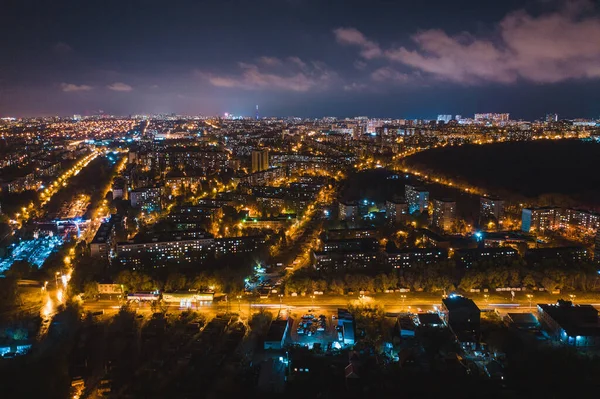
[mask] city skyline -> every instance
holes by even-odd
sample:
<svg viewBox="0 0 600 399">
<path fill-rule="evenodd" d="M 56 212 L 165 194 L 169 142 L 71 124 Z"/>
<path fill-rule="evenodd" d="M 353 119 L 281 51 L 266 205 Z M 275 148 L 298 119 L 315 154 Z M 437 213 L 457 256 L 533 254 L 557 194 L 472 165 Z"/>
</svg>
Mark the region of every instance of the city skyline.
<svg viewBox="0 0 600 399">
<path fill-rule="evenodd" d="M 588 1 L 509 1 L 491 5 L 466 0 L 451 4 L 435 1 L 419 5 L 406 2 L 320 2 L 292 0 L 283 2 L 263 1 L 246 4 L 238 2 L 181 3 L 171 9 L 152 1 L 116 7 L 87 5 L 66 1 L 56 8 L 36 3 L 34 13 L 26 12 L 22 4 L 9 4 L 0 45 L 9 55 L 0 68 L 0 115 L 21 117 L 77 114 L 90 115 L 101 109 L 109 114 L 170 113 L 194 115 L 235 114 L 253 116 L 258 103 L 261 115 L 311 117 L 365 115 L 376 117 L 434 118 L 439 114 L 469 115 L 480 112 L 508 112 L 516 119 L 534 120 L 552 112 L 568 118 L 596 118 L 600 115 L 599 78 L 600 45 L 588 39 L 600 33 L 599 9 Z"/>
</svg>

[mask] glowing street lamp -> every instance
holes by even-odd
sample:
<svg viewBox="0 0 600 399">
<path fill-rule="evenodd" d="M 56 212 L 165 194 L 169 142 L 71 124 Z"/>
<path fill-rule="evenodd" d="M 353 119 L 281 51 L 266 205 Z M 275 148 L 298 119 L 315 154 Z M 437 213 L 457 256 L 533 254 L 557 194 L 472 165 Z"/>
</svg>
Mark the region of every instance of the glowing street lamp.
<svg viewBox="0 0 600 399">
<path fill-rule="evenodd" d="M 529 301 L 529 308 L 532 308 L 532 300 L 533 296 L 532 294 L 528 294 L 526 295 Z"/>
</svg>

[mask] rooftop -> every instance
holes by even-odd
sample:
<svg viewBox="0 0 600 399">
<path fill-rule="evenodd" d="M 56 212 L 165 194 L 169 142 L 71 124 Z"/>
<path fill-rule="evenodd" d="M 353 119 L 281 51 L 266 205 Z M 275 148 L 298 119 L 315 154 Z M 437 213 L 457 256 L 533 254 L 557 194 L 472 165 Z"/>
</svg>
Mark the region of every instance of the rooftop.
<svg viewBox="0 0 600 399">
<path fill-rule="evenodd" d="M 600 321 L 598 317 L 598 311 L 591 305 L 584 304 L 580 305 L 574 305 L 569 301 L 560 301 L 555 304 L 538 304 L 538 309 L 547 314 L 558 324 L 564 329 L 568 336 L 600 336 Z"/>
<path fill-rule="evenodd" d="M 474 302 L 474 301 L 468 298 L 461 296 L 452 294 L 442 300 L 442 302 L 449 311 L 453 311 L 466 308 L 470 310 L 479 312 L 480 310 Z"/>
</svg>

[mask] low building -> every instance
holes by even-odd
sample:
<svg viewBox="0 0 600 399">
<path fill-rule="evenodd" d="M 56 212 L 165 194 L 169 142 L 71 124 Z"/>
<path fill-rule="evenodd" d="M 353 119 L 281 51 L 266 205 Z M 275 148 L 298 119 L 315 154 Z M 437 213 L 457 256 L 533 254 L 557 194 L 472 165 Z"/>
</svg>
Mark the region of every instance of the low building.
<svg viewBox="0 0 600 399">
<path fill-rule="evenodd" d="M 353 315 L 346 309 L 338 308 L 338 325 L 337 330 L 342 336 L 342 343 L 346 345 L 354 345 L 356 341 L 355 336 L 355 323 Z"/>
<path fill-rule="evenodd" d="M 440 318 L 438 314 L 434 313 L 418 313 L 417 316 L 417 325 L 421 327 L 434 328 L 440 328 L 445 327 L 444 321 Z"/>
<path fill-rule="evenodd" d="M 281 350 L 285 345 L 285 340 L 288 333 L 290 323 L 291 319 L 277 319 L 271 323 L 264 342 L 264 350 Z"/>
<path fill-rule="evenodd" d="M 284 229 L 298 220 L 296 214 L 283 214 L 278 216 L 267 218 L 249 218 L 243 220 L 243 228 L 260 229 L 265 229 L 279 231 L 277 230 Z"/>
<path fill-rule="evenodd" d="M 484 233 L 483 241 L 486 248 L 492 248 L 508 246 L 515 247 L 523 246 L 528 247 L 532 247 L 536 245 L 536 241 L 534 237 L 528 234 L 516 232 L 512 232 L 488 232 Z"/>
<path fill-rule="evenodd" d="M 514 327 L 520 330 L 534 330 L 539 328 L 539 323 L 537 318 L 531 313 L 508 313 L 505 319 L 509 325 Z"/>
<path fill-rule="evenodd" d="M 97 285 L 98 293 L 99 295 L 110 296 L 115 295 L 119 295 L 123 294 L 123 286 L 119 284 L 105 283 L 98 283 Z"/>
<path fill-rule="evenodd" d="M 408 315 L 404 314 L 399 316 L 396 321 L 395 328 L 395 332 L 400 335 L 401 338 L 405 338 L 414 337 L 416 330 L 416 326 L 412 318 Z"/>
<path fill-rule="evenodd" d="M 440 248 L 449 249 L 451 244 L 451 240 L 447 236 L 443 236 L 428 229 L 417 229 L 415 232 L 424 245 L 428 247 L 436 247 Z"/>
<path fill-rule="evenodd" d="M 556 338 L 563 344 L 580 348 L 596 348 L 600 347 L 600 321 L 598 317 L 598 311 L 591 305 L 574 305 L 572 302 L 559 300 L 556 304 L 537 304 L 538 317 L 544 327 Z"/>
<path fill-rule="evenodd" d="M 457 295 L 450 295 L 442 300 L 441 314 L 443 319 L 457 337 L 460 343 L 473 343 L 477 342 L 480 329 L 480 310 L 473 300 Z"/>
</svg>

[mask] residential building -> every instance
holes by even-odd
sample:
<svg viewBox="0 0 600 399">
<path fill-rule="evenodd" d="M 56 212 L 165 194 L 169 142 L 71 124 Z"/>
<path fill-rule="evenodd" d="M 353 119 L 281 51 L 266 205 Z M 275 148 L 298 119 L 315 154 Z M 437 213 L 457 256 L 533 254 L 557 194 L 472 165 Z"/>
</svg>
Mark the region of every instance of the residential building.
<svg viewBox="0 0 600 399">
<path fill-rule="evenodd" d="M 390 267 L 398 269 L 401 268 L 409 268 L 421 264 L 428 264 L 437 262 L 443 260 L 448 259 L 448 253 L 445 249 L 437 248 L 414 248 L 410 249 L 406 249 L 392 252 L 385 252 L 383 253 L 385 263 Z"/>
<path fill-rule="evenodd" d="M 528 249 L 524 256 L 526 260 L 531 263 L 541 262 L 545 260 L 559 260 L 568 263 L 574 263 L 588 261 L 591 255 L 587 248 L 579 246 L 568 246 L 566 247 L 536 248 Z"/>
<path fill-rule="evenodd" d="M 373 252 L 379 250 L 379 244 L 377 240 L 373 238 L 360 238 L 356 239 L 332 239 L 324 241 L 323 246 L 323 252 Z"/>
<path fill-rule="evenodd" d="M 323 270 L 328 271 L 354 269 L 363 269 L 372 266 L 377 260 L 378 256 L 378 252 L 372 251 L 364 251 L 328 252 L 312 251 L 313 264 L 316 270 Z"/>
<path fill-rule="evenodd" d="M 524 208 L 522 211 L 522 221 L 521 230 L 525 232 L 542 232 L 545 230 L 553 229 L 555 226 L 556 220 L 559 213 L 559 208 L 553 207 L 542 207 L 538 208 Z"/>
<path fill-rule="evenodd" d="M 437 122 L 439 123 L 441 122 L 446 124 L 452 120 L 453 118 L 453 116 L 451 115 L 445 115 L 441 114 L 437 116 Z"/>
<path fill-rule="evenodd" d="M 449 231 L 453 230 L 456 222 L 456 202 L 452 200 L 448 199 L 433 199 L 432 227 L 433 226 L 443 231 Z"/>
<path fill-rule="evenodd" d="M 460 249 L 456 250 L 453 257 L 458 265 L 468 268 L 472 267 L 474 263 L 488 262 L 492 262 L 496 265 L 499 263 L 519 258 L 519 254 L 518 251 L 510 247 L 500 247 L 498 248 L 488 248 Z"/>
<path fill-rule="evenodd" d="M 499 222 L 503 218 L 504 214 L 504 201 L 497 197 L 480 197 L 480 221 L 488 218 L 492 217 Z"/>
<path fill-rule="evenodd" d="M 129 195 L 132 207 L 137 208 L 141 208 L 148 212 L 157 211 L 161 209 L 162 205 L 162 200 L 163 188 L 159 186 L 155 187 L 147 187 L 135 189 L 130 191 Z"/>
<path fill-rule="evenodd" d="M 252 162 L 251 169 L 252 173 L 256 172 L 260 172 L 269 169 L 269 154 L 268 150 L 265 149 L 261 150 L 252 150 Z"/>
<path fill-rule="evenodd" d="M 397 224 L 406 222 L 408 219 L 408 205 L 405 201 L 388 200 L 386 203 L 386 217 L 390 224 Z"/>
<path fill-rule="evenodd" d="M 120 264 L 126 268 L 130 268 L 134 270 L 145 267 L 159 268 L 174 264 L 188 263 L 189 265 L 200 263 L 206 259 L 210 253 L 214 253 L 214 238 L 207 233 L 202 231 L 176 231 L 178 232 L 156 234 L 156 235 L 137 238 L 132 242 L 117 243 L 117 256 Z"/>
<path fill-rule="evenodd" d="M 413 214 L 419 212 L 419 213 L 423 212 L 427 210 L 429 205 L 429 192 L 424 188 L 407 184 L 405 187 L 405 196 L 408 206 L 408 213 Z"/>
<path fill-rule="evenodd" d="M 594 254 L 593 256 L 595 261 L 600 262 L 600 229 L 598 229 L 598 230 L 595 237 Z"/>
<path fill-rule="evenodd" d="M 339 220 L 346 220 L 353 221 L 357 219 L 358 215 L 358 205 L 353 202 L 339 202 Z"/>
<path fill-rule="evenodd" d="M 101 224 L 94 237 L 90 245 L 90 256 L 104 259 L 108 259 L 109 256 L 112 249 L 114 249 L 115 227 L 113 223 L 110 221 Z"/>
</svg>

